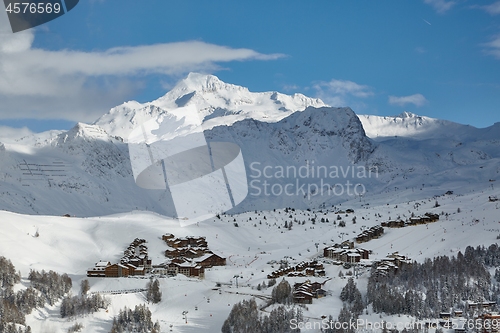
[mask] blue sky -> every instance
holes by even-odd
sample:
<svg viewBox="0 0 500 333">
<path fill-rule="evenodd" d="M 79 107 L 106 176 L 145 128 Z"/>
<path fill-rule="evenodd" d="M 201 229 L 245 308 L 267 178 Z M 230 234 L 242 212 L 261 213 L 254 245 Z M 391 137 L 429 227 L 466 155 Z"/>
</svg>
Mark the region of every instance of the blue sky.
<svg viewBox="0 0 500 333">
<path fill-rule="evenodd" d="M 484 127 L 500 121 L 500 1 L 426 0 L 404 1 L 333 1 L 261 0 L 245 1 L 81 0 L 77 7 L 62 17 L 34 29 L 14 34 L 9 29 L 6 14 L 0 12 L 0 126 L 27 127 L 33 131 L 70 128 L 76 121 L 91 122 L 114 106 L 128 100 L 151 101 L 161 96 L 191 70 L 214 74 L 226 82 L 246 86 L 252 91 L 300 92 L 308 96 L 317 97 L 334 106 L 350 106 L 358 114 L 395 115 L 404 111 Z"/>
</svg>

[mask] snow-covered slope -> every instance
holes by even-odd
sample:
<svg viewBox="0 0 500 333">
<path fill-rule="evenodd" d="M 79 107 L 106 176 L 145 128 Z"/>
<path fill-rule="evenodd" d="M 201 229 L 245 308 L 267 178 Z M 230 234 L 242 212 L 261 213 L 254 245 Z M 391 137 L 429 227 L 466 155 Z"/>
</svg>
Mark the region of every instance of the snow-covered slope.
<svg viewBox="0 0 500 333">
<path fill-rule="evenodd" d="M 422 184 L 415 186 L 410 180 L 418 181 L 419 178 L 421 183 L 433 186 L 463 181 L 468 183 L 473 182 L 485 182 L 499 178 L 500 170 L 498 164 L 500 157 L 500 122 L 486 128 L 477 128 L 448 121 L 421 116 L 406 112 L 394 117 L 385 117 L 366 115 L 358 115 L 368 137 L 379 143 L 375 152 L 370 156 L 370 163 L 378 166 L 384 178 L 395 188 L 421 188 Z"/>
<path fill-rule="evenodd" d="M 30 270 L 54 270 L 60 273 L 68 273 L 73 280 L 73 295 L 78 294 L 81 280 L 85 279 L 86 270 L 100 260 L 117 262 L 130 242 L 137 237 L 146 239 L 149 255 L 155 265 L 165 261 L 164 252 L 167 248 L 160 235 L 171 233 L 177 236 L 205 236 L 211 249 L 227 258 L 227 266 L 207 269 L 205 279 L 200 280 L 179 275 L 173 278 L 159 277 L 163 295 L 161 304 L 149 304 L 154 321 L 159 319 L 164 333 L 172 323 L 176 332 L 219 332 L 223 322 L 236 302 L 253 297 L 263 306 L 272 288 L 257 289 L 257 285 L 268 281 L 266 275 L 277 269 L 281 260 L 286 260 L 290 265 L 320 257 L 324 247 L 353 238 L 363 230 L 399 216 L 403 219 L 409 218 L 412 212 L 419 215 L 429 212 L 440 214 L 440 220 L 434 223 L 402 228 L 385 228 L 384 235 L 358 246 L 372 251 L 370 261 L 379 260 L 396 251 L 420 262 L 438 255 L 455 255 L 469 246 L 496 244 L 500 232 L 498 214 L 499 202 L 488 202 L 488 196 L 500 196 L 500 190 L 492 187 L 480 188 L 473 184 L 462 188 L 454 194 L 414 201 L 404 198 L 411 190 L 381 194 L 375 198 L 349 201 L 339 206 L 316 211 L 287 210 L 253 211 L 233 216 L 225 215 L 200 224 L 181 227 L 176 221 L 148 212 L 136 212 L 91 218 L 70 218 L 47 216 L 29 216 L 0 211 L 0 255 L 10 258 L 23 277 L 23 285 L 29 284 L 26 278 Z M 146 302 L 144 293 L 108 293 L 114 291 L 144 288 L 148 280 L 140 278 L 89 278 L 92 292 L 103 292 L 111 301 L 109 309 L 71 319 L 61 318 L 59 312 L 60 303 L 33 311 L 26 319 L 34 332 L 63 333 L 76 321 L 83 324 L 85 333 L 109 332 L 113 318 L 123 306 L 133 307 Z M 303 282 L 307 279 L 320 282 L 328 293 L 327 297 L 316 299 L 302 311 L 309 321 L 319 322 L 323 315 L 337 316 L 342 306 L 339 295 L 347 280 L 339 277 L 341 271 L 344 275 L 350 271 L 325 260 L 325 277 L 286 277 L 289 283 Z M 364 295 L 370 268 L 359 268 L 356 283 Z M 354 208 L 354 214 L 340 215 L 346 223 L 345 227 L 338 226 L 336 209 Z M 182 311 L 189 311 L 187 324 L 182 315 Z M 286 228 L 285 223 L 293 222 L 293 227 Z M 215 287 L 217 282 L 222 283 L 220 291 Z M 234 275 L 239 275 L 237 289 Z M 318 329 L 302 331 L 319 333 Z M 434 207 L 437 200 L 441 207 Z M 355 215 L 357 223 L 351 221 Z"/>
<path fill-rule="evenodd" d="M 131 169 L 127 146 L 120 137 L 109 136 L 99 125 L 88 125 L 79 123 L 74 128 L 55 137 L 43 146 L 6 144 L 1 166 L 4 171 L 0 180 L 5 191 L 0 192 L 0 201 L 3 209 L 24 213 L 88 216 L 129 211 L 133 209 L 150 210 L 163 214 L 171 214 L 171 199 L 161 190 L 144 190 L 135 185 Z M 204 132 L 208 141 L 225 141 L 237 143 L 242 151 L 248 176 L 256 175 L 249 166 L 253 164 L 261 170 L 266 167 L 291 167 L 297 169 L 311 163 L 324 166 L 334 165 L 348 167 L 354 164 L 364 165 L 375 146 L 364 134 L 360 123 L 353 111 L 347 108 L 340 109 L 325 107 L 318 109 L 310 107 L 302 112 L 294 113 L 278 122 L 265 122 L 253 119 L 238 121 L 230 126 L 216 126 Z M 249 195 L 246 202 L 239 206 L 239 210 L 291 206 L 307 208 L 312 203 L 301 195 L 285 196 L 271 196 Z M 283 186 L 296 180 L 289 177 L 272 177 L 271 183 Z M 299 180 L 303 183 L 311 181 L 307 178 Z M 192 189 L 199 191 L 210 191 L 210 189 Z"/>
</svg>

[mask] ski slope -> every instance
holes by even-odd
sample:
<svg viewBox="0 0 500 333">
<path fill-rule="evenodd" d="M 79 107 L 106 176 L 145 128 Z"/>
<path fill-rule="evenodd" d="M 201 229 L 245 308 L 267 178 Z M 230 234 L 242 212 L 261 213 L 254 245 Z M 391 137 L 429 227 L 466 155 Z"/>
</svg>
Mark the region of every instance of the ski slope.
<svg viewBox="0 0 500 333">
<path fill-rule="evenodd" d="M 500 194 L 494 185 L 481 188 L 472 186 L 454 194 L 414 201 L 397 200 L 401 193 L 387 193 L 376 198 L 351 201 L 322 211 L 297 211 L 287 213 L 283 210 L 241 213 L 233 216 L 223 215 L 208 222 L 182 227 L 175 221 L 153 213 L 135 211 L 130 213 L 91 218 L 74 218 L 23 215 L 2 211 L 0 215 L 3 227 L 0 231 L 0 254 L 11 259 L 22 275 L 24 285 L 30 269 L 42 269 L 68 273 L 73 280 L 73 293 L 78 294 L 80 280 L 85 278 L 86 270 L 99 260 L 118 261 L 127 246 L 136 236 L 148 240 L 149 254 L 155 265 L 164 261 L 163 252 L 167 247 L 160 237 L 168 232 L 178 236 L 198 235 L 206 236 L 210 249 L 227 257 L 227 266 L 208 269 L 204 281 L 179 275 L 174 278 L 159 278 L 164 299 L 158 305 L 150 305 L 154 320 L 159 320 L 164 332 L 172 324 L 177 332 L 219 332 L 223 322 L 236 302 L 254 296 L 263 306 L 265 297 L 270 295 L 271 289 L 256 290 L 256 285 L 268 280 L 265 276 L 278 267 L 269 263 L 287 259 L 291 265 L 304 260 L 320 257 L 323 247 L 348 239 L 352 239 L 363 229 L 397 217 L 406 218 L 413 212 L 417 215 L 430 212 L 450 214 L 447 218 L 442 214 L 439 222 L 397 229 L 385 228 L 385 235 L 358 246 L 374 251 L 369 261 L 380 259 L 395 251 L 419 261 L 439 255 L 455 255 L 469 246 L 495 244 L 500 233 L 499 202 L 488 202 L 488 197 Z M 37 332 L 63 332 L 77 320 L 85 326 L 83 332 L 108 332 L 113 318 L 124 305 L 131 307 L 146 302 L 144 293 L 108 295 L 112 303 L 108 310 L 70 320 L 60 318 L 57 306 L 35 310 L 28 318 L 28 324 Z M 323 315 L 336 317 L 341 306 L 339 295 L 347 280 L 338 277 L 339 271 L 348 272 L 340 266 L 331 265 L 328 260 L 325 264 L 326 278 L 312 278 L 322 283 L 329 278 L 324 287 L 332 295 L 314 301 L 303 314 L 311 321 L 319 321 Z M 90 278 L 91 292 L 100 292 L 144 288 L 148 279 L 132 278 Z M 343 228 L 333 225 L 336 218 L 335 209 L 353 208 L 355 213 L 343 218 L 347 225 Z M 367 281 L 368 270 L 361 270 L 361 276 L 356 281 L 362 293 Z M 295 222 L 291 230 L 284 228 L 284 223 L 294 219 L 307 222 L 303 225 Z M 303 282 L 306 278 L 286 278 L 290 283 Z M 182 311 L 189 311 L 187 325 L 182 317 Z M 239 289 L 235 285 L 234 275 L 239 275 Z M 223 282 L 220 294 L 216 287 L 217 282 Z M 328 218 L 330 223 L 320 223 L 320 217 Z M 317 215 L 316 224 L 307 219 Z M 436 199 L 441 206 L 434 209 Z M 358 223 L 351 223 L 354 215 Z"/>
</svg>

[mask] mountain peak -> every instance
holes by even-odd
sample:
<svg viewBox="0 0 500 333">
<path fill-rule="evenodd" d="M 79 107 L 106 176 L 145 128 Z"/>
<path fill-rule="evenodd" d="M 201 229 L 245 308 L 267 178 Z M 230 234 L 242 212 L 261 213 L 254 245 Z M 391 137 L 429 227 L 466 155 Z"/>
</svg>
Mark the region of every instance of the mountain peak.
<svg viewBox="0 0 500 333">
<path fill-rule="evenodd" d="M 189 97 L 188 100 L 195 95 L 197 95 L 202 98 L 203 95 L 212 94 L 226 94 L 227 92 L 240 93 L 249 93 L 248 88 L 226 83 L 221 80 L 215 75 L 204 74 L 191 72 L 188 76 L 177 83 L 172 90 L 162 97 L 151 103 L 162 107 L 164 103 L 173 99 L 176 101 L 177 106 L 184 106 L 187 102 L 184 97 Z M 179 105 L 178 99 L 184 105 Z"/>
<path fill-rule="evenodd" d="M 104 129 L 97 125 L 91 125 L 79 122 L 75 126 L 66 132 L 59 134 L 59 139 L 65 141 L 69 140 L 67 139 L 74 140 L 79 138 L 84 139 L 97 139 L 106 140 L 110 138 Z"/>
<path fill-rule="evenodd" d="M 216 76 L 207 74 L 203 74 L 191 72 L 187 77 L 179 82 L 176 86 L 181 88 L 188 87 L 195 91 L 202 93 L 206 93 L 215 92 L 219 90 L 244 90 L 249 91 L 246 88 L 238 86 L 232 84 L 228 84 L 222 81 Z"/>
<path fill-rule="evenodd" d="M 302 111 L 311 106 L 317 108 L 326 106 L 320 99 L 307 97 L 301 94 L 287 95 L 276 92 L 250 92 L 248 88 L 224 82 L 215 76 L 197 73 L 190 73 L 187 77 L 177 83 L 174 88 L 158 99 L 148 103 L 142 104 L 135 102 L 128 102 L 114 108 L 97 120 L 94 124 L 99 125 L 110 134 L 114 136 L 119 136 L 126 139 L 132 128 L 138 124 L 133 118 L 137 115 L 142 119 L 150 119 L 164 113 L 176 114 L 176 110 L 189 106 L 194 106 L 198 111 L 200 119 L 204 121 L 204 130 L 221 125 L 230 125 L 237 121 L 249 118 L 266 122 L 277 122 L 297 111 Z M 153 106 L 157 112 L 148 112 L 148 106 Z M 182 119 L 182 114 L 178 114 L 178 119 Z"/>
</svg>

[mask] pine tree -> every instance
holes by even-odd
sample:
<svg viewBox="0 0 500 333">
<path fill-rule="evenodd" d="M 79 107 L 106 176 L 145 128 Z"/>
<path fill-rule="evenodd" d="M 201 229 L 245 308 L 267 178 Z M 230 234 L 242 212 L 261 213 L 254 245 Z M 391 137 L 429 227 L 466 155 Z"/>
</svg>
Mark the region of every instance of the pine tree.
<svg viewBox="0 0 500 333">
<path fill-rule="evenodd" d="M 344 305 L 341 310 L 338 317 L 337 321 L 341 323 L 347 323 L 346 327 L 348 328 L 346 329 L 340 329 L 336 331 L 339 333 L 354 333 L 354 329 L 349 325 L 351 322 L 356 320 L 356 316 Z"/>
<path fill-rule="evenodd" d="M 341 300 L 346 303 L 350 311 L 356 315 L 360 315 L 364 307 L 362 300 L 361 294 L 353 280 L 352 276 L 348 281 L 346 285 L 342 290 L 340 296 Z"/>
<path fill-rule="evenodd" d="M 88 280 L 86 279 L 85 279 L 81 281 L 81 289 L 80 291 L 82 296 L 86 296 L 88 292 L 90 289 L 90 285 Z"/>
<path fill-rule="evenodd" d="M 158 303 L 160 302 L 162 297 L 162 293 L 160 289 L 160 284 L 157 278 L 153 281 L 151 280 L 147 285 L 147 293 L 146 298 L 148 302 L 152 302 L 153 304 Z"/>
<path fill-rule="evenodd" d="M 273 303 L 289 304 L 292 300 L 292 289 L 289 283 L 284 279 L 278 284 L 278 285 L 273 288 L 272 293 L 272 299 Z"/>
<path fill-rule="evenodd" d="M 248 301 L 244 300 L 241 302 L 234 305 L 227 319 L 225 320 L 221 330 L 222 333 L 262 333 L 261 324 L 259 317 L 257 305 L 254 299 Z"/>
</svg>

